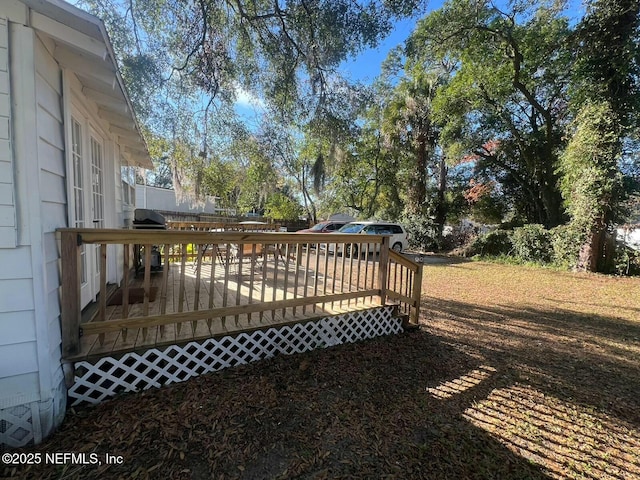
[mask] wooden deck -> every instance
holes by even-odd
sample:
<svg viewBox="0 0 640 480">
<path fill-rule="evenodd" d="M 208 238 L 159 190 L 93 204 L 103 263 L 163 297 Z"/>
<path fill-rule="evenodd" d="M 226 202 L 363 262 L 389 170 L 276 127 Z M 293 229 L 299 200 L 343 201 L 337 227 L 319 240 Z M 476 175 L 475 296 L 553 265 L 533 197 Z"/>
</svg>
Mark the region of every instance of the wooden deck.
<svg viewBox="0 0 640 480">
<path fill-rule="evenodd" d="M 103 230 L 93 229 L 62 229 L 61 233 L 62 267 L 62 315 L 63 357 L 68 361 L 88 360 L 169 345 L 181 345 L 192 341 L 332 316 L 396 303 L 402 311 L 416 322 L 420 301 L 421 267 L 389 249 L 389 237 L 370 235 L 326 235 L 242 232 Z M 99 244 L 100 288 L 91 320 L 80 309 L 81 249 L 83 244 Z M 125 273 L 115 297 L 106 280 L 107 256 L 114 254 Z M 162 271 L 152 272 L 160 254 Z M 341 255 L 347 251 L 358 251 L 357 255 Z"/>
<path fill-rule="evenodd" d="M 211 308 L 235 306 L 246 307 L 253 304 L 308 297 L 324 293 L 347 293 L 354 290 L 351 283 L 346 283 L 333 276 L 331 264 L 327 275 L 320 273 L 316 276 L 313 269 L 279 258 L 275 264 L 267 263 L 251 268 L 241 268 L 238 262 L 229 263 L 228 267 L 220 263 L 202 262 L 199 274 L 196 262 L 186 262 L 184 278 L 179 263 L 170 263 L 167 274 L 166 312 L 195 311 L 206 311 Z M 379 306 L 380 302 L 377 296 L 283 308 L 253 313 L 240 312 L 233 315 L 174 324 L 160 325 L 138 328 L 126 328 L 116 332 L 81 337 L 81 354 L 66 358 L 73 361 L 142 350 L 152 347 L 176 344 L 234 333 L 309 320 Z M 161 302 L 163 271 L 151 273 L 151 287 L 155 292 L 155 300 L 149 303 L 149 316 L 162 314 Z M 129 303 L 128 318 L 144 318 L 144 302 Z M 107 305 L 105 320 L 122 319 L 123 305 Z M 131 297 L 136 297 L 135 292 L 143 290 L 144 278 L 141 274 L 130 282 Z M 313 266 L 317 262 L 315 249 L 310 249 L 309 264 Z M 373 265 L 370 261 L 368 270 L 373 274 Z M 368 283 L 373 284 L 373 278 L 369 275 Z M 368 280 L 363 276 L 360 281 L 364 283 Z"/>
</svg>

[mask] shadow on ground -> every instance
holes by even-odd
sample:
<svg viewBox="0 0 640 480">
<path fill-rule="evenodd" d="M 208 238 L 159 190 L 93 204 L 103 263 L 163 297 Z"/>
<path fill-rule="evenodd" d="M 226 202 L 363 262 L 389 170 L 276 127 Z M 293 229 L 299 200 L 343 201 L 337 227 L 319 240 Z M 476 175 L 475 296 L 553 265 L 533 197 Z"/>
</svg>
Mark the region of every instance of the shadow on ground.
<svg viewBox="0 0 640 480">
<path fill-rule="evenodd" d="M 640 324 L 623 318 L 635 315 L 634 306 L 621 312 L 620 318 L 581 314 L 549 305 L 548 309 L 494 304 L 475 304 L 423 296 L 421 330 L 292 356 L 283 356 L 206 376 L 158 390 L 124 396 L 95 407 L 71 412 L 60 431 L 32 452 L 91 452 L 124 456 L 123 465 L 53 467 L 48 465 L 7 469 L 3 475 L 21 478 L 240 478 L 251 479 L 274 478 L 525 479 L 566 478 L 627 480 L 640 477 Z M 444 267 L 471 269 L 472 264 L 443 262 Z"/>
<path fill-rule="evenodd" d="M 423 301 L 424 328 L 449 347 L 482 360 L 496 370 L 505 385 L 492 391 L 487 398 L 465 411 L 465 417 L 526 458 L 545 467 L 546 472 L 557 478 L 640 478 L 640 352 L 640 323 L 618 318 L 582 314 L 560 309 L 512 308 L 504 305 L 482 306 L 429 297 Z"/>
<path fill-rule="evenodd" d="M 429 297 L 424 302 L 427 329 L 446 342 L 456 344 L 456 348 L 479 355 L 495 365 L 509 366 L 520 378 L 560 398 L 616 415 L 622 420 L 640 426 L 640 377 L 637 372 L 640 367 L 640 323 L 593 315 L 584 315 L 569 311 L 556 309 L 552 311 L 529 308 L 512 308 L 507 306 L 479 307 L 474 305 Z M 429 319 L 439 319 L 432 323 Z"/>
<path fill-rule="evenodd" d="M 86 451 L 124 455 L 125 464 L 99 467 L 77 467 L 66 472 L 67 478 L 116 478 L 137 473 L 139 478 L 193 478 L 229 477 L 236 478 L 547 478 L 537 466 L 509 449 L 488 432 L 470 422 L 463 412 L 495 390 L 513 383 L 507 371 L 485 370 L 478 358 L 443 343 L 438 337 L 419 331 L 293 356 L 282 357 L 194 379 L 185 383 L 136 395 L 129 395 L 71 414 L 59 432 L 34 451 Z M 473 375 L 476 370 L 482 374 L 476 382 L 446 399 L 432 394 L 429 389 L 457 378 Z M 13 472 L 24 478 L 58 478 L 50 466 L 40 466 Z"/>
</svg>

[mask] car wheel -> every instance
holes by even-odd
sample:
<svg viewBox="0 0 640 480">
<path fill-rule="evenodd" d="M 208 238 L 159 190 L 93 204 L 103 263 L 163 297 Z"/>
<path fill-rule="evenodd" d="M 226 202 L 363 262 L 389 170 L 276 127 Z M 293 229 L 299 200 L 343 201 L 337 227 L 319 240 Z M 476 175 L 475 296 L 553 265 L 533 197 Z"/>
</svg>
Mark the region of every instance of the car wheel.
<svg viewBox="0 0 640 480">
<path fill-rule="evenodd" d="M 347 244 L 345 247 L 346 256 L 350 257 L 354 255 L 354 257 L 358 255 L 358 246 L 353 244 Z"/>
<path fill-rule="evenodd" d="M 398 253 L 401 253 L 402 249 L 402 245 L 400 242 L 396 242 L 392 247 L 392 250 Z"/>
</svg>

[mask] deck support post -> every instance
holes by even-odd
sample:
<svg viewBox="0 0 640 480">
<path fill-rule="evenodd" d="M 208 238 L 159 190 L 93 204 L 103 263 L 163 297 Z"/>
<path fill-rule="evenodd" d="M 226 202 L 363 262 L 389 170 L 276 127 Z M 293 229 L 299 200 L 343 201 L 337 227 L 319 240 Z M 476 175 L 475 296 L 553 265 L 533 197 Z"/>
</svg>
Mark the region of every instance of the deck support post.
<svg viewBox="0 0 640 480">
<path fill-rule="evenodd" d="M 383 307 L 386 303 L 386 295 L 388 279 L 388 272 L 390 263 L 389 254 L 389 250 L 390 236 L 384 236 L 381 243 L 380 248 L 378 276 L 378 287 L 380 291 L 380 303 Z"/>
<path fill-rule="evenodd" d="M 410 319 L 410 323 L 416 325 L 419 323 L 419 318 L 421 299 L 421 291 L 423 271 L 423 264 L 418 262 L 418 267 L 414 277 L 413 284 L 412 298 L 414 305 L 411 314 Z"/>
<path fill-rule="evenodd" d="M 81 277 L 81 266 L 80 255 L 82 243 L 78 234 L 72 231 L 61 231 L 61 287 L 62 291 L 61 320 L 62 350 L 63 358 L 80 353 L 80 337 L 81 303 L 80 293 Z"/>
</svg>

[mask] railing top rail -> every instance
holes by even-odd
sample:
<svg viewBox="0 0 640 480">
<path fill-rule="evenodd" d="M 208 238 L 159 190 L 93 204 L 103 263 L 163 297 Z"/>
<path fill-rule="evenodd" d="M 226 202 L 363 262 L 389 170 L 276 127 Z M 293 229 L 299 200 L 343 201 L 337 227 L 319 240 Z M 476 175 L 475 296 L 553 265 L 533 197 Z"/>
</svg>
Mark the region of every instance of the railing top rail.
<svg viewBox="0 0 640 480">
<path fill-rule="evenodd" d="M 402 265 L 406 267 L 415 272 L 417 271 L 421 263 L 415 262 L 403 255 L 391 250 L 389 253 L 389 259 L 392 261 Z"/>
<path fill-rule="evenodd" d="M 166 224 L 169 229 L 187 229 L 192 228 L 196 229 L 201 228 L 227 228 L 253 230 L 260 230 L 277 229 L 282 225 L 279 223 L 262 223 L 256 224 L 250 223 L 250 224 L 239 222 L 220 222 L 198 221 L 167 221 Z"/>
<path fill-rule="evenodd" d="M 96 229 L 86 228 L 82 229 L 65 228 L 56 230 L 61 233 L 74 233 L 78 235 L 78 244 L 86 243 L 91 244 L 178 244 L 182 243 L 211 244 L 220 243 L 255 244 L 308 244 L 359 243 L 382 244 L 385 235 L 351 234 L 334 233 L 330 234 L 314 234 L 263 232 L 214 232 L 181 230 Z"/>
</svg>

